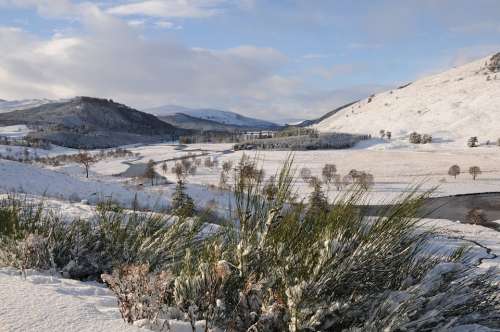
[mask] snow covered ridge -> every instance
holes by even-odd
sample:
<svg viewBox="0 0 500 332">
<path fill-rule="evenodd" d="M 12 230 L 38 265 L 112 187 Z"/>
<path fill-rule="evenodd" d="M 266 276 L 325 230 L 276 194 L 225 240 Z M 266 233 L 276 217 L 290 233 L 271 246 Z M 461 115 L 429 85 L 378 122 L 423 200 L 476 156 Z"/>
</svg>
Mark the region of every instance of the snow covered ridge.
<svg viewBox="0 0 500 332">
<path fill-rule="evenodd" d="M 66 101 L 62 99 L 58 100 L 53 100 L 42 98 L 44 99 L 31 99 L 19 100 L 9 101 L 0 99 L 0 113 L 5 113 L 17 110 L 22 110 L 40 106 L 49 103 Z"/>
<path fill-rule="evenodd" d="M 145 110 L 143 111 L 145 112 L 153 114 L 157 116 L 162 116 L 176 114 L 185 114 L 192 117 L 217 122 L 223 124 L 243 127 L 266 128 L 274 128 L 278 126 L 277 124 L 270 122 L 244 116 L 234 112 L 211 109 L 195 109 L 172 105 L 165 105 L 167 106 L 162 106 Z"/>
<path fill-rule="evenodd" d="M 498 54 L 484 58 L 439 74 L 423 78 L 406 86 L 375 95 L 346 107 L 312 127 L 324 132 L 334 131 L 378 135 L 380 130 L 392 131 L 393 137 L 399 138 L 408 136 L 413 131 L 432 135 L 435 139 L 443 141 L 450 140 L 466 142 L 467 138 L 478 135 L 480 140 L 489 140 L 496 141 L 500 136 L 498 132 L 500 125 L 500 52 Z"/>
</svg>

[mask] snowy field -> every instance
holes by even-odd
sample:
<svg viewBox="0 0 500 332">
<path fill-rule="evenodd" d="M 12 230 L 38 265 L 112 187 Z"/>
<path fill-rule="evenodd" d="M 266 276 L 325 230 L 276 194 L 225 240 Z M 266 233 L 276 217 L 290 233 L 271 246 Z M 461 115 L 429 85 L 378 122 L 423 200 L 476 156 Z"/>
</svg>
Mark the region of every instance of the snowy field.
<svg viewBox="0 0 500 332">
<path fill-rule="evenodd" d="M 203 160 L 208 157 L 219 160 L 218 168 L 208 168 L 201 164 L 195 175 L 190 175 L 187 179 L 189 190 L 194 196 L 198 196 L 203 204 L 208 203 L 207 194 L 198 194 L 218 185 L 223 161 L 231 160 L 234 166 L 244 154 L 256 159 L 265 171 L 266 178 L 276 174 L 285 159 L 290 155 L 290 151 L 230 151 L 231 144 L 195 144 L 181 147 L 170 144 L 143 145 L 126 147 L 139 157 L 107 158 L 91 166 L 90 179 L 85 179 L 83 168 L 76 164 L 69 164 L 57 167 L 37 165 L 29 165 L 0 160 L 0 171 L 2 175 L 0 190 L 5 192 L 14 191 L 67 199 L 72 195 L 81 199 L 92 200 L 92 196 L 105 197 L 111 196 L 121 202 L 129 203 L 137 193 L 148 207 L 158 204 L 163 207 L 174 187 L 175 177 L 171 170 L 179 158 L 186 157 L 190 153 Z M 306 198 L 311 189 L 298 175 L 301 168 L 305 167 L 310 169 L 313 175 L 321 178 L 321 170 L 326 163 L 336 164 L 339 175 L 345 175 L 352 169 L 373 173 L 375 182 L 369 193 L 369 201 L 374 204 L 393 200 L 405 193 L 412 187 L 421 184 L 421 190 L 435 189 L 433 196 L 500 191 L 500 147 L 493 145 L 470 148 L 452 144 L 411 145 L 401 140 L 390 141 L 373 140 L 363 142 L 351 149 L 343 150 L 302 151 L 293 153 L 294 166 L 297 170 L 296 188 L 301 198 Z M 151 187 L 145 179 L 115 176 L 124 172 L 132 165 L 143 165 L 151 159 L 157 162 L 156 171 L 172 183 Z M 41 156 L 49 156 L 78 153 L 73 149 L 55 147 L 50 150 L 36 149 L 36 153 Z M 455 164 L 459 165 L 462 173 L 455 179 L 448 175 L 448 169 Z M 23 150 L 19 147 L 0 146 L 0 153 L 9 149 L 11 153 L 21 155 Z M 474 181 L 468 171 L 471 166 L 479 166 L 482 172 Z M 327 189 L 331 199 L 335 198 L 339 193 L 332 185 Z M 222 194 L 217 190 L 210 190 L 216 200 Z M 161 168 L 163 161 L 167 164 L 169 170 L 165 174 Z"/>
</svg>

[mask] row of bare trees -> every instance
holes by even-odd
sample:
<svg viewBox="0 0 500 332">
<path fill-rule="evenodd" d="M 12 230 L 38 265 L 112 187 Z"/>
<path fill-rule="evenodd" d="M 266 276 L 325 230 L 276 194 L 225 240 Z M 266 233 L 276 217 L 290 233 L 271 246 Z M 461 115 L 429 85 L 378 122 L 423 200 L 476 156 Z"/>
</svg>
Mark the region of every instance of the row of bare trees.
<svg viewBox="0 0 500 332">
<path fill-rule="evenodd" d="M 333 184 L 338 191 L 345 187 L 352 184 L 358 185 L 364 189 L 368 189 L 374 185 L 374 179 L 373 175 L 367 172 L 353 169 L 347 174 L 343 176 L 337 172 L 336 165 L 327 163 L 323 167 L 321 173 L 322 182 L 318 176 L 313 176 L 311 171 L 309 168 L 305 167 L 300 170 L 300 178 L 312 188 L 314 188 L 320 184 L 325 184 L 328 188 Z"/>
<path fill-rule="evenodd" d="M 456 179 L 457 176 L 461 174 L 461 168 L 458 166 L 460 165 L 452 165 L 449 169 L 448 171 L 448 175 L 452 176 Z M 482 172 L 479 166 L 471 166 L 469 169 L 469 174 L 472 176 L 473 180 L 476 180 L 477 176 L 481 174 Z"/>
</svg>

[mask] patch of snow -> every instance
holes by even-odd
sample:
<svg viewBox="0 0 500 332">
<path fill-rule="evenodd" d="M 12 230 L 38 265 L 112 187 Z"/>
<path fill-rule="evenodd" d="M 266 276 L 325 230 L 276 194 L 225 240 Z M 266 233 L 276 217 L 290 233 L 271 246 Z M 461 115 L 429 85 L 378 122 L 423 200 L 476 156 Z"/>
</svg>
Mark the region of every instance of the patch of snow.
<svg viewBox="0 0 500 332">
<path fill-rule="evenodd" d="M 0 137 L 17 138 L 21 138 L 27 136 L 30 131 L 28 127 L 25 125 L 14 125 L 10 126 L 6 126 L 0 127 Z"/>
</svg>

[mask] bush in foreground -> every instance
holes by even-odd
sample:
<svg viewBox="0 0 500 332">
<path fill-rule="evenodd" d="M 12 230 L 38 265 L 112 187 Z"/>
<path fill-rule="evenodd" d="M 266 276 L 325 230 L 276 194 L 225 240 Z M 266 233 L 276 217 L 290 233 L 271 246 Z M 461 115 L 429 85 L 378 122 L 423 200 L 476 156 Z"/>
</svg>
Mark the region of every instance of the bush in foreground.
<svg viewBox="0 0 500 332">
<path fill-rule="evenodd" d="M 388 209 L 381 217 L 367 219 L 357 207 L 363 197 L 360 190 L 332 204 L 326 209 L 313 209 L 307 204 L 291 201 L 293 173 L 290 160 L 274 181 L 277 189 L 273 195 L 262 195 L 266 186 L 261 177 L 248 175 L 253 173 L 237 171 L 257 168 L 246 158 L 235 169 L 235 222 L 225 226 L 216 234 L 206 237 L 201 250 L 189 250 L 178 267 L 164 271 L 170 275 L 163 308 L 146 318 L 155 321 L 151 326 L 162 326 L 170 317 L 190 321 L 193 328 L 196 320 L 204 320 L 208 331 L 215 328 L 232 331 L 427 331 L 476 324 L 499 328 L 500 302 L 498 290 L 491 273 L 475 274 L 463 258 L 464 250 L 450 252 L 448 256 L 435 255 L 428 242 L 434 237 L 433 231 L 423 231 L 417 227 L 418 221 L 414 216 L 426 196 L 409 196 Z M 121 279 L 116 272 L 111 283 Z"/>
<path fill-rule="evenodd" d="M 110 272 L 117 267 L 129 264 L 149 264 L 152 270 L 164 268 L 182 256 L 184 250 L 193 246 L 193 242 L 203 226 L 194 220 L 180 219 L 176 222 L 172 218 L 157 214 L 123 210 L 111 202 L 99 204 L 95 215 L 88 220 L 79 219 L 71 221 L 64 220 L 52 211 L 47 210 L 42 203 L 32 203 L 29 199 L 12 196 L 0 199 L 0 265 L 14 266 L 22 270 L 30 269 L 47 270 L 59 272 L 69 277 L 80 279 L 99 279 L 102 273 Z"/>
</svg>

